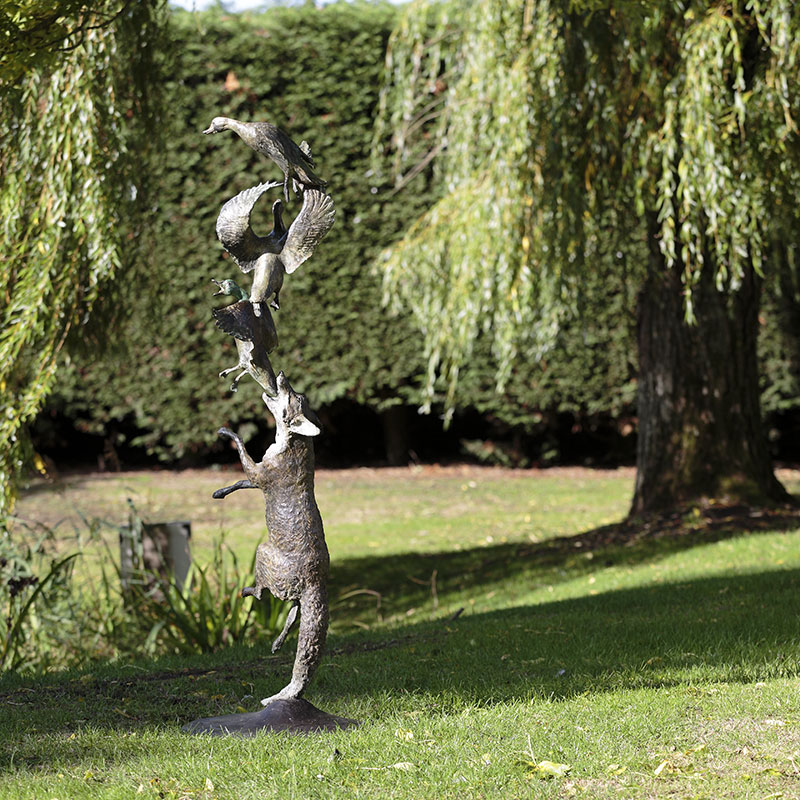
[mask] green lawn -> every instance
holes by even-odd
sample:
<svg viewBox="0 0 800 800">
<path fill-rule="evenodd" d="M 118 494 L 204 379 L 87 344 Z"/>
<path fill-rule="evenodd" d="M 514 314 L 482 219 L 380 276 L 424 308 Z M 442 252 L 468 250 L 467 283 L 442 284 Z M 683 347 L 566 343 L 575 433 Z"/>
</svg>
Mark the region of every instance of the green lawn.
<svg viewBox="0 0 800 800">
<path fill-rule="evenodd" d="M 742 532 L 742 521 L 698 511 L 655 537 L 642 530 L 625 544 L 612 527 L 590 531 L 624 516 L 632 488 L 631 472 L 550 471 L 545 473 L 463 469 L 320 472 L 317 490 L 332 554 L 333 622 L 329 652 L 307 697 L 325 710 L 364 721 L 358 730 L 314 737 L 264 736 L 249 740 L 186 737 L 178 727 L 192 718 L 257 708 L 257 699 L 280 688 L 288 677 L 294 647 L 273 658 L 267 645 L 208 656 L 109 666 L 85 672 L 0 680 L 0 797 L 339 798 L 619 797 L 630 798 L 790 798 L 800 796 L 800 530 L 789 516 L 752 517 L 751 532 Z M 24 497 L 19 514 L 50 523 L 75 511 L 123 517 L 126 484 L 152 504 L 143 512 L 193 520 L 198 553 L 221 528 L 246 563 L 263 525 L 258 494 L 241 492 L 216 505 L 201 498 L 239 476 L 198 473 L 136 474 L 69 482 L 59 495 L 42 487 Z M 569 766 L 563 777 L 549 777 L 546 761 Z M 799 491 L 798 473 L 781 474 L 793 491 Z M 349 597 L 353 588 L 370 589 L 373 594 Z"/>
</svg>

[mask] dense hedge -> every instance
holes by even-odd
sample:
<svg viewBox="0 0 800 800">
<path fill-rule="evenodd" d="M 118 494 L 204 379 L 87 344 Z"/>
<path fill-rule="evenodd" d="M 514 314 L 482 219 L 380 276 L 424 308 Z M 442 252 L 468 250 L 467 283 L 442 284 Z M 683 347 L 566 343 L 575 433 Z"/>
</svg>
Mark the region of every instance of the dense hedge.
<svg viewBox="0 0 800 800">
<path fill-rule="evenodd" d="M 275 8 L 264 14 L 227 15 L 219 9 L 201 13 L 176 12 L 173 17 L 169 117 L 163 121 L 167 144 L 160 180 L 155 258 L 132 271 L 126 321 L 111 337 L 117 345 L 102 356 L 88 352 L 65 360 L 58 387 L 38 425 L 41 443 L 64 439 L 65 424 L 104 437 L 111 449 L 134 446 L 173 463 L 221 452 L 215 429 L 224 423 L 238 428 L 246 438 L 266 431 L 267 418 L 255 384 L 245 378 L 237 396 L 230 397 L 228 379 L 216 379 L 216 372 L 236 362 L 234 342 L 216 329 L 211 319 L 212 278 L 242 277 L 216 240 L 213 227 L 221 204 L 246 186 L 281 176 L 276 167 L 229 133 L 205 138 L 201 132 L 215 115 L 277 122 L 297 140 L 308 140 L 337 205 L 336 225 L 309 262 L 286 280 L 276 321 L 281 342 L 272 363 L 307 393 L 335 435 L 381 434 L 379 423 L 352 416 L 358 406 L 401 426 L 403 421 L 391 408 L 414 408 L 423 402 L 424 368 L 420 337 L 406 317 L 390 317 L 382 306 L 380 277 L 372 266 L 377 254 L 431 203 L 437 189 L 429 171 L 396 196 L 370 172 L 369 152 L 386 42 L 397 13 L 392 5 L 341 2 L 321 7 Z M 462 373 L 457 408 L 481 417 L 474 436 L 506 438 L 512 445 L 510 455 L 470 445 L 476 455 L 514 462 L 562 457 L 565 434 L 612 435 L 630 442 L 635 404 L 635 277 L 621 273 L 593 275 L 586 283 L 579 316 L 565 327 L 559 346 L 539 363 L 521 362 L 502 395 L 496 391 L 492 358 L 482 342 Z M 775 310 L 763 350 L 769 361 L 764 397 L 767 410 L 787 413 L 797 406 L 797 363 Z M 271 221 L 269 196 L 262 199 L 254 216 L 266 233 Z M 286 216 L 289 220 L 299 208 L 293 199 Z M 413 416 L 418 437 L 427 435 Z M 434 415 L 426 431 L 440 424 Z"/>
<path fill-rule="evenodd" d="M 88 430 L 141 431 L 133 443 L 170 460 L 216 445 L 219 424 L 238 424 L 267 417 L 254 383 L 243 380 L 237 397 L 231 399 L 228 379 L 216 379 L 215 372 L 236 362 L 234 342 L 216 329 L 210 316 L 213 287 L 209 279 L 230 277 L 247 282 L 216 241 L 213 228 L 221 204 L 243 188 L 281 175 L 277 168 L 229 133 L 205 138 L 201 132 L 215 115 L 275 121 L 297 140 L 308 139 L 337 204 L 336 224 L 313 258 L 286 281 L 276 322 L 281 342 L 273 362 L 320 407 L 343 397 L 380 409 L 389 402 L 415 402 L 422 368 L 417 337 L 405 320 L 389 320 L 381 305 L 380 282 L 370 269 L 379 247 L 386 244 L 428 201 L 424 175 L 403 202 L 382 203 L 369 171 L 369 149 L 385 44 L 396 13 L 390 5 L 339 5 L 275 9 L 264 15 L 226 15 L 217 9 L 201 14 L 175 13 L 173 28 L 173 58 L 168 143 L 159 196 L 157 258 L 150 266 L 149 280 L 120 337 L 125 349 L 104 358 L 73 361 L 52 404 Z M 255 211 L 264 233 L 269 230 L 271 197 L 265 197 Z M 293 199 L 286 216 L 290 220 L 299 208 Z"/>
</svg>

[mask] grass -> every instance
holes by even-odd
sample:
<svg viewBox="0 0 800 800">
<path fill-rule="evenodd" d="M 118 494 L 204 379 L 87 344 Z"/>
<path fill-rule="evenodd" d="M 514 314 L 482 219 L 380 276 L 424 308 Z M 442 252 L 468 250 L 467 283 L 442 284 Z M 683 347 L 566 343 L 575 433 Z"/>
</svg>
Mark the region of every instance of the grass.
<svg viewBox="0 0 800 800">
<path fill-rule="evenodd" d="M 179 726 L 193 718 L 250 709 L 287 680 L 293 652 L 271 656 L 267 645 L 206 656 L 100 668 L 33 679 L 8 676 L 0 680 L 0 797 L 387 798 L 788 798 L 800 795 L 800 533 L 794 516 L 697 513 L 650 530 L 641 525 L 625 543 L 611 521 L 624 515 L 631 491 L 630 472 L 594 473 L 578 470 L 542 473 L 449 468 L 444 470 L 320 473 L 318 494 L 332 551 L 334 618 L 328 653 L 308 697 L 325 710 L 364 721 L 359 730 L 307 737 L 265 735 L 249 741 L 185 736 Z M 170 489 L 159 513 L 192 517 L 199 550 L 223 522 L 209 518 L 201 500 L 193 514 L 180 514 L 181 504 L 236 477 L 194 474 L 165 478 L 142 474 L 100 481 L 103 498 L 112 497 L 122 481 Z M 242 492 L 225 512 L 231 542 L 247 564 L 261 524 L 258 495 Z M 25 497 L 19 511 L 31 517 L 66 514 L 75 498 L 96 509 L 91 481 L 82 478 L 59 494 L 38 490 Z M 562 777 L 548 777 L 546 761 L 570 767 Z M 355 586 L 381 594 L 380 608 L 371 594 L 347 597 Z M 797 492 L 797 472 L 782 477 Z"/>
<path fill-rule="evenodd" d="M 515 539 L 536 541 L 616 519 L 626 510 L 631 488 L 629 470 L 599 472 L 556 470 L 539 473 L 491 469 L 422 467 L 413 469 L 318 471 L 316 481 L 317 499 L 325 520 L 326 534 L 334 561 L 367 554 L 382 555 L 418 550 L 459 549 Z M 244 556 L 264 537 L 263 502 L 256 491 L 238 491 L 222 501 L 211 499 L 213 490 L 242 478 L 241 471 L 189 470 L 181 472 L 157 471 L 76 475 L 55 483 L 39 481 L 22 497 L 17 509 L 19 516 L 66 532 L 83 526 L 86 514 L 117 526 L 128 520 L 126 498 L 130 497 L 145 518 L 152 521 L 191 519 L 194 548 L 210 552 L 212 538 L 224 531 L 229 544 Z M 534 474 L 537 491 L 529 490 Z"/>
</svg>

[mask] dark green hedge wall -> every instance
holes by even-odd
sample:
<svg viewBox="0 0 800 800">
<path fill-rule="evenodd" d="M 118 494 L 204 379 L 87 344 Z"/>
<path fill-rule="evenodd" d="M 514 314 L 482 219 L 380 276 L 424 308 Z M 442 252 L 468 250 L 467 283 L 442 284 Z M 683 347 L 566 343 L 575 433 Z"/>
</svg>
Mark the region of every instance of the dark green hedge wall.
<svg viewBox="0 0 800 800">
<path fill-rule="evenodd" d="M 423 210 L 430 197 L 425 175 L 400 203 L 381 200 L 386 193 L 370 179 L 369 152 L 385 45 L 396 14 L 392 6 L 340 3 L 323 7 L 279 8 L 262 15 L 226 15 L 220 11 L 174 14 L 169 118 L 165 120 L 167 145 L 156 214 L 158 231 L 154 261 L 145 267 L 147 281 L 120 336 L 125 348 L 100 360 L 83 357 L 71 364 L 51 405 L 89 431 L 141 429 L 133 443 L 170 460 L 217 445 L 216 428 L 221 424 L 245 425 L 267 417 L 254 382 L 243 380 L 237 397 L 231 398 L 227 379 L 216 379 L 216 372 L 236 362 L 234 342 L 215 328 L 210 315 L 213 288 L 210 279 L 230 277 L 248 283 L 217 243 L 213 228 L 222 202 L 259 181 L 281 177 L 278 168 L 229 133 L 205 138 L 201 132 L 215 115 L 274 121 L 298 140 L 308 139 L 337 206 L 336 225 L 310 261 L 286 281 L 276 322 L 281 342 L 272 362 L 321 407 L 343 397 L 379 410 L 389 403 L 416 403 L 423 368 L 417 336 L 404 319 L 389 319 L 381 304 L 380 281 L 370 268 L 380 248 Z M 253 216 L 269 231 L 271 197 L 264 197 Z M 290 220 L 299 208 L 293 199 L 285 215 Z"/>
<path fill-rule="evenodd" d="M 201 132 L 215 115 L 276 122 L 296 140 L 308 140 L 337 205 L 336 225 L 309 262 L 286 280 L 276 321 L 281 342 L 272 360 L 324 415 L 343 403 L 382 412 L 394 406 L 418 407 L 425 373 L 420 338 L 406 318 L 391 318 L 382 306 L 380 278 L 372 266 L 377 254 L 434 200 L 436 188 L 428 171 L 397 196 L 370 171 L 369 152 L 387 39 L 397 14 L 392 5 L 341 2 L 321 7 L 275 8 L 264 14 L 227 15 L 218 9 L 196 14 L 174 13 L 168 67 L 169 116 L 162 121 L 166 144 L 160 175 L 151 260 L 134 266 L 124 291 L 127 319 L 108 336 L 117 344 L 102 355 L 89 351 L 65 360 L 58 390 L 40 419 L 39 432 L 44 437 L 48 421 L 105 437 L 110 446 L 133 446 L 173 463 L 221 451 L 215 430 L 224 423 L 238 428 L 246 438 L 266 431 L 267 417 L 255 384 L 244 378 L 235 397 L 215 374 L 237 360 L 233 341 L 213 327 L 211 278 L 243 278 L 216 240 L 213 227 L 222 203 L 244 188 L 281 175 L 275 166 L 229 133 L 205 138 Z M 635 280 L 627 274 L 594 274 L 584 286 L 583 313 L 565 328 L 559 345 L 539 364 L 521 360 L 504 394 L 495 392 L 495 368 L 486 345 L 480 343 L 461 380 L 457 401 L 460 410 L 478 412 L 485 424 L 476 434 L 504 437 L 537 460 L 559 457 L 558 428 L 591 434 L 593 427 L 630 434 L 635 410 Z M 762 349 L 767 360 L 764 398 L 767 411 L 797 407 L 796 358 L 788 353 L 782 326 L 773 312 Z M 262 198 L 254 216 L 268 232 L 272 196 Z M 482 451 L 478 442 L 474 454 L 504 460 L 503 454 Z M 290 219 L 299 208 L 293 199 L 285 215 Z M 791 361 L 796 377 L 786 376 Z"/>
</svg>

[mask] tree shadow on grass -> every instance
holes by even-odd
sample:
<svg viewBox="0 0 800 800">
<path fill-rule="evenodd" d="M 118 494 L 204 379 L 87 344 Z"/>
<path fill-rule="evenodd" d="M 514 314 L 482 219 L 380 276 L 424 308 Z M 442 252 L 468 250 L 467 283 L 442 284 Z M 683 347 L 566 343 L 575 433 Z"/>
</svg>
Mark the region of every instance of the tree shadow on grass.
<svg viewBox="0 0 800 800">
<path fill-rule="evenodd" d="M 635 565 L 657 560 L 680 551 L 746 534 L 800 529 L 800 508 L 782 507 L 769 510 L 760 508 L 713 506 L 686 514 L 670 513 L 626 520 L 597 528 L 572 536 L 556 538 L 539 543 L 521 542 L 431 553 L 405 553 L 388 556 L 370 556 L 334 562 L 331 568 L 331 596 L 335 601 L 361 587 L 380 596 L 384 610 L 400 611 L 430 602 L 433 591 L 470 590 L 525 574 L 533 580 L 540 574 L 551 584 L 573 579 L 597 570 L 599 566 Z M 357 596 L 339 604 L 338 616 L 361 618 L 374 614 L 375 603 L 369 597 Z"/>
<path fill-rule="evenodd" d="M 322 707 L 380 722 L 387 705 L 434 715 L 462 712 L 464 708 L 523 700 L 561 700 L 584 694 L 652 688 L 681 690 L 690 698 L 715 682 L 755 682 L 780 677 L 797 677 L 800 667 L 800 569 L 715 577 L 615 591 L 597 595 L 460 617 L 454 621 L 409 625 L 388 635 L 346 637 L 333 643 L 308 698 Z M 258 696 L 284 684 L 290 671 L 291 655 L 277 659 L 252 650 L 232 650 L 191 662 L 190 667 L 162 662 L 150 671 L 101 670 L 79 677 L 24 683 L 0 694 L 3 716 L 0 722 L 0 770 L 83 762 L 88 755 L 113 762 L 140 756 L 142 745 L 132 744 L 129 755 L 118 738 L 102 732 L 173 730 L 193 718 L 233 712 L 247 686 Z M 85 738 L 69 736 L 84 729 L 98 732 Z"/>
<path fill-rule="evenodd" d="M 778 677 L 796 677 L 800 669 L 800 569 L 719 576 L 607 592 L 597 595 L 458 617 L 455 621 L 427 623 L 404 630 L 416 632 L 417 638 L 396 637 L 391 654 L 353 649 L 333 671 L 358 670 L 345 686 L 335 688 L 355 695 L 406 692 L 432 696 L 453 695 L 466 702 L 482 704 L 540 697 L 558 699 L 595 692 L 726 682 L 753 682 Z"/>
</svg>

